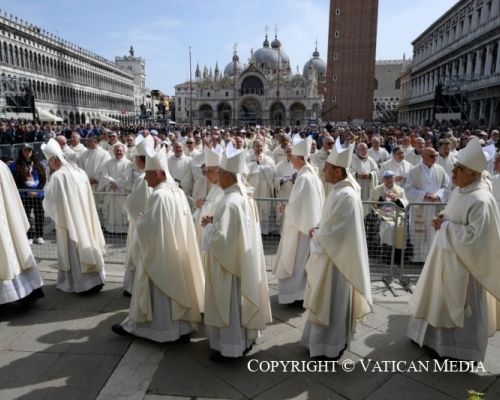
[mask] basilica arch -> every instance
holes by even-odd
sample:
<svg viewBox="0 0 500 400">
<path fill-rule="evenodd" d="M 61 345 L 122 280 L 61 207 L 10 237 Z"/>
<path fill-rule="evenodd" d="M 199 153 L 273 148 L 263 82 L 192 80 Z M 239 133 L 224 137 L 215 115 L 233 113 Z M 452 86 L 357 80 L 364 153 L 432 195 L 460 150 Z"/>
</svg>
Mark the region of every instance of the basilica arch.
<svg viewBox="0 0 500 400">
<path fill-rule="evenodd" d="M 264 95 L 264 84 L 261 78 L 255 75 L 250 75 L 243 79 L 240 86 L 240 93 L 242 96 L 250 94 L 257 95 Z"/>
<path fill-rule="evenodd" d="M 290 110 L 290 119 L 291 125 L 298 126 L 305 124 L 306 111 L 306 107 L 301 103 L 300 102 L 296 102 L 291 105 Z"/>
<path fill-rule="evenodd" d="M 198 114 L 198 120 L 200 125 L 210 126 L 212 125 L 213 117 L 213 111 L 212 107 L 208 104 L 204 104 L 199 107 Z"/>
<path fill-rule="evenodd" d="M 280 101 L 279 105 L 277 102 L 273 103 L 270 109 L 270 121 L 269 121 L 271 125 L 280 126 L 286 125 L 286 114 L 284 105 Z"/>
<path fill-rule="evenodd" d="M 239 119 L 240 123 L 249 125 L 253 125 L 262 124 L 262 107 L 260 102 L 257 98 L 253 97 L 245 97 L 240 100 L 239 111 Z"/>
<path fill-rule="evenodd" d="M 217 115 L 218 125 L 221 126 L 227 126 L 231 125 L 232 115 L 232 108 L 229 104 L 228 102 L 222 102 L 218 105 L 217 110 Z"/>
</svg>

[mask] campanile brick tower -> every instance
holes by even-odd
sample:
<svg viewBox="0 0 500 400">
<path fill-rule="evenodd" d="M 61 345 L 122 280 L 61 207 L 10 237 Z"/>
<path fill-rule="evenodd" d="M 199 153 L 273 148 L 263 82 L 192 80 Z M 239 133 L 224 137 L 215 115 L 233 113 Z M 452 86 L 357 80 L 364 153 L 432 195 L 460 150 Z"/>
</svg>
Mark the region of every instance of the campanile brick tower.
<svg viewBox="0 0 500 400">
<path fill-rule="evenodd" d="M 361 119 L 367 121 L 373 121 L 373 106 L 378 10 L 378 0 L 330 0 L 330 10 L 327 63 L 327 79 L 323 121 L 342 121 L 351 122 L 356 119 Z"/>
</svg>

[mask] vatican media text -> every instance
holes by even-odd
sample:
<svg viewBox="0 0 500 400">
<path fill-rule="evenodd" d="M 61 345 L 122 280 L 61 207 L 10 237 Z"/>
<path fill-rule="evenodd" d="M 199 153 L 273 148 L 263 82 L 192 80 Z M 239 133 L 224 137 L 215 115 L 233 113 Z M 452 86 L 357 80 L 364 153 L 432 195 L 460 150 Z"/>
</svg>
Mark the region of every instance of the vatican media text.
<svg viewBox="0 0 500 400">
<path fill-rule="evenodd" d="M 447 373 L 460 372 L 487 372 L 484 367 L 482 362 L 448 360 L 442 361 L 437 360 L 421 361 L 377 361 L 369 359 L 360 359 L 357 363 L 349 359 L 338 361 L 261 361 L 253 359 L 248 362 L 247 367 L 250 372 L 338 372 L 342 371 L 347 372 L 351 372 L 356 369 L 360 369 L 364 372 L 383 373 L 400 372 L 443 372 Z"/>
</svg>

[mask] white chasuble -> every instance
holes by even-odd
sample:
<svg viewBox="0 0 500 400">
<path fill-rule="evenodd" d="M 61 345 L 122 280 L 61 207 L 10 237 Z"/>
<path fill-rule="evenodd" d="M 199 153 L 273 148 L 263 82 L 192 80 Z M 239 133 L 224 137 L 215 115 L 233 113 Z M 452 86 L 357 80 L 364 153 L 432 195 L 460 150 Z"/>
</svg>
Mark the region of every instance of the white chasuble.
<svg viewBox="0 0 500 400">
<path fill-rule="evenodd" d="M 170 299 L 172 321 L 184 321 L 195 323 L 200 321 L 204 303 L 204 284 L 203 269 L 199 252 L 195 237 L 195 232 L 191 214 L 187 200 L 183 192 L 172 182 L 163 182 L 154 188 L 148 200 L 144 214 L 137 219 L 136 227 L 139 253 L 134 286 L 129 314 L 130 319 L 136 323 L 144 323 L 153 320 L 152 298 L 150 282 Z"/>
<path fill-rule="evenodd" d="M 373 311 L 368 256 L 363 217 L 363 206 L 355 187 L 353 183 L 346 179 L 333 186 L 333 190 L 326 199 L 318 229 L 314 233 L 311 243 L 311 255 L 306 266 L 307 276 L 307 285 L 304 306 L 308 311 L 307 316 L 309 324 L 328 331 L 337 325 L 345 327 L 344 335 L 346 342 L 340 345 L 348 344 L 349 340 L 356 331 L 356 322 Z M 343 281 L 342 289 L 345 294 L 333 293 L 333 288 L 339 285 L 339 279 Z M 330 320 L 331 315 L 338 315 L 340 320 Z M 303 340 L 309 332 L 304 329 Z M 348 301 L 341 300 L 346 294 Z"/>
<path fill-rule="evenodd" d="M 240 326 L 244 328 L 248 339 L 253 340 L 258 336 L 258 331 L 265 329 L 267 324 L 272 322 L 262 242 L 254 208 L 249 200 L 248 195 L 236 184 L 224 190 L 224 195 L 218 206 L 213 218 L 213 222 L 205 227 L 203 242 L 207 252 L 205 265 L 206 279 L 205 306 L 205 317 L 204 322 L 206 326 L 218 328 L 228 328 L 230 324 L 231 296 L 234 276 L 240 283 L 239 298 Z"/>
</svg>

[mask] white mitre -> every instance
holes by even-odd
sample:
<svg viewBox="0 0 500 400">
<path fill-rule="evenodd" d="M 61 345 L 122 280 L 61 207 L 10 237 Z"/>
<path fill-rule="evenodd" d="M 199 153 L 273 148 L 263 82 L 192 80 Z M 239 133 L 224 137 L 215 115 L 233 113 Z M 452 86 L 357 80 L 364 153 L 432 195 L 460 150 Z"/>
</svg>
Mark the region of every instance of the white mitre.
<svg viewBox="0 0 500 400">
<path fill-rule="evenodd" d="M 293 137 L 292 142 L 292 155 L 299 156 L 307 157 L 310 155 L 310 151 L 312 144 L 312 138 L 313 137 L 309 136 L 305 139 L 302 139 L 299 134 L 295 134 Z"/>
<path fill-rule="evenodd" d="M 492 156 L 490 146 L 495 152 L 494 145 L 492 145 L 482 148 L 478 139 L 479 138 L 475 137 L 468 142 L 465 148 L 459 151 L 456 157 L 457 161 L 463 165 L 477 172 L 481 173 L 485 170 L 488 165 L 489 160 L 491 160 Z"/>
<path fill-rule="evenodd" d="M 41 145 L 41 149 L 43 152 L 47 160 L 49 160 L 52 158 L 57 157 L 63 164 L 67 162 L 67 161 L 59 144 L 56 140 L 51 138 L 48 142 L 47 144 L 43 144 Z"/>
<path fill-rule="evenodd" d="M 218 167 L 221 161 L 222 155 L 222 150 L 219 144 L 218 143 L 214 150 L 212 149 L 207 146 L 204 147 L 205 165 L 207 167 Z"/>
<path fill-rule="evenodd" d="M 152 149 L 154 149 L 154 140 L 149 134 L 146 138 L 141 135 L 140 135 L 136 137 L 135 142 L 135 151 L 137 156 L 144 156 L 148 155 L 146 150 L 148 147 Z"/>
<path fill-rule="evenodd" d="M 338 167 L 342 167 L 346 169 L 350 167 L 353 154 L 354 144 L 349 145 L 348 147 L 344 149 L 341 144 L 339 138 L 336 139 L 335 145 L 327 158 L 327 162 L 333 165 Z"/>
<path fill-rule="evenodd" d="M 235 149 L 231 140 L 227 146 L 226 145 L 226 150 L 223 154 L 222 159 L 220 163 L 220 168 L 224 170 L 235 174 L 239 174 L 243 171 L 244 167 L 245 153 L 240 149 Z"/>
<path fill-rule="evenodd" d="M 165 152 L 156 152 L 152 147 L 146 146 L 146 154 L 145 171 L 156 171 L 160 170 L 168 172 L 168 166 L 167 157 Z"/>
</svg>

